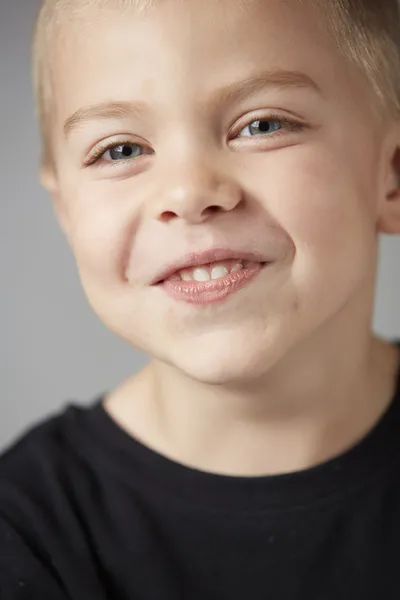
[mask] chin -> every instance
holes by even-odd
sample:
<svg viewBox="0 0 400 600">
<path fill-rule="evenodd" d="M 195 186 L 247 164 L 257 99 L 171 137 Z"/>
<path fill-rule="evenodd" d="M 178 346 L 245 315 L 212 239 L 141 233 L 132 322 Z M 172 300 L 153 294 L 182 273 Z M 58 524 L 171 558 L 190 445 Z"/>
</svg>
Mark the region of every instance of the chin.
<svg viewBox="0 0 400 600">
<path fill-rule="evenodd" d="M 255 335 L 249 335 L 246 339 L 234 340 L 230 339 L 226 340 L 220 338 L 211 345 L 192 341 L 189 347 L 175 348 L 175 352 L 169 358 L 168 362 L 177 368 L 190 378 L 209 385 L 221 385 L 236 384 L 254 381 L 265 375 L 278 359 L 278 353 L 274 343 Z"/>
</svg>

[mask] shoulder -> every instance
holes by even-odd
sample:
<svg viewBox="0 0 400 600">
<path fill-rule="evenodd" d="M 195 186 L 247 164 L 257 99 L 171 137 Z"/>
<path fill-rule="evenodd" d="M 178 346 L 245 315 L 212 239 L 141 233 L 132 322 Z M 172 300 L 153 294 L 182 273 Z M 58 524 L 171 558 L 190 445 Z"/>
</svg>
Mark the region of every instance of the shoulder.
<svg viewBox="0 0 400 600">
<path fill-rule="evenodd" d="M 52 566 L 51 560 L 48 555 L 33 542 L 26 534 L 10 523 L 8 518 L 0 515 L 0 596 L 2 600 L 14 600 L 18 598 L 52 598 L 52 600 L 68 600 Z"/>
<path fill-rule="evenodd" d="M 65 598 L 64 593 L 58 582 L 58 577 L 53 564 L 53 554 L 56 548 L 55 540 L 57 529 L 56 507 L 63 494 L 63 471 L 65 471 L 69 453 L 68 444 L 64 435 L 66 412 L 60 413 L 34 426 L 22 435 L 0 455 L 0 597 L 5 600 L 13 598 Z"/>
<path fill-rule="evenodd" d="M 21 435 L 0 455 L 0 516 L 9 523 L 25 530 L 32 529 L 41 519 L 41 514 L 49 512 L 62 491 L 65 472 L 71 459 L 71 446 L 66 435 L 66 423 L 68 410 L 64 410 L 33 426 Z"/>
<path fill-rule="evenodd" d="M 90 428 L 86 415 L 90 412 L 90 408 L 83 407 L 71 403 L 66 405 L 56 413 L 36 424 L 19 436 L 0 456 L 0 514 L 4 513 L 17 515 L 19 510 L 26 514 L 29 503 L 32 510 L 37 506 L 44 506 L 49 509 L 51 504 L 56 505 L 60 494 L 68 494 L 72 477 L 87 466 L 81 455 L 79 439 L 83 439 Z"/>
<path fill-rule="evenodd" d="M 74 502 L 80 504 L 86 499 L 87 491 L 93 480 L 93 461 L 88 455 L 91 448 L 91 439 L 95 423 L 91 417 L 92 406 L 81 406 L 70 403 L 46 419 L 36 424 L 22 434 L 0 456 L 0 515 L 10 523 L 25 531 L 44 538 L 43 532 L 55 538 L 67 532 L 75 509 Z M 96 446 L 92 453 L 96 459 Z"/>
<path fill-rule="evenodd" d="M 51 465 L 55 467 L 65 449 L 65 430 L 67 410 L 63 410 L 62 412 L 34 425 L 20 436 L 0 454 L 0 499 L 6 485 L 12 485 L 17 488 L 36 487 L 38 477 Z"/>
<path fill-rule="evenodd" d="M 0 457 L 0 600 L 13 600 L 17 598 L 63 600 L 67 598 L 104 598 L 91 551 L 91 539 L 89 533 L 89 521 L 98 503 L 94 491 L 97 480 L 102 475 L 102 465 L 98 449 L 103 440 L 96 430 L 96 402 L 92 406 L 86 407 L 69 404 L 57 414 L 34 426 L 13 443 Z M 94 466 L 96 459 L 100 466 Z"/>
</svg>

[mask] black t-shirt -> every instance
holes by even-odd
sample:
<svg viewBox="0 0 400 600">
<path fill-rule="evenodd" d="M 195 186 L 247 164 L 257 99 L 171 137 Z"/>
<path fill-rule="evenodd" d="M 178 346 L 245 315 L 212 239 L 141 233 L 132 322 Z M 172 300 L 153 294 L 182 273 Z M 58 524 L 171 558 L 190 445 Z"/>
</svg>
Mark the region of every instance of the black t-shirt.
<svg viewBox="0 0 400 600">
<path fill-rule="evenodd" d="M 370 433 L 351 450 L 319 466 L 294 474 L 260 477 L 231 477 L 201 472 L 182 465 L 156 453 L 128 435 L 108 416 L 99 399 L 87 408 L 72 405 L 23 436 L 0 458 L 0 599 L 75 600 L 385 600 L 400 600 L 400 370 L 397 391 L 390 408 Z"/>
</svg>

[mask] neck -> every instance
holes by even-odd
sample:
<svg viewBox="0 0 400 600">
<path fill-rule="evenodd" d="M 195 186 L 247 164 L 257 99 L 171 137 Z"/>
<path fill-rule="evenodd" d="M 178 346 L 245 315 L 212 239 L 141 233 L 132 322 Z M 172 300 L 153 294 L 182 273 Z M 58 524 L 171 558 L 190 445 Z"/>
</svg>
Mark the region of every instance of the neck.
<svg viewBox="0 0 400 600">
<path fill-rule="evenodd" d="M 309 363 L 294 362 L 286 372 L 290 377 L 279 378 L 282 364 L 264 380 L 245 390 L 239 386 L 234 389 L 208 388 L 200 383 L 188 386 L 184 378 L 177 380 L 172 372 L 159 366 L 152 371 L 152 406 L 155 423 L 154 431 L 161 452 L 178 461 L 201 470 L 232 475 L 255 475 L 284 473 L 309 468 L 333 457 L 348 449 L 368 433 L 387 409 L 393 396 L 398 357 L 395 349 L 378 339 L 373 339 L 362 356 L 348 358 L 345 366 L 341 365 L 343 353 L 322 364 L 316 360 L 310 369 Z"/>
<path fill-rule="evenodd" d="M 255 381 L 226 386 L 217 386 L 195 381 L 173 367 L 155 361 L 108 398 L 105 405 L 116 421 L 137 439 L 173 460 L 204 471 L 230 475 L 252 476 L 285 473 L 309 468 L 340 454 L 362 439 L 373 427 L 387 409 L 394 395 L 399 356 L 397 348 L 370 334 L 361 335 L 353 330 L 344 342 L 342 328 L 337 323 L 327 331 L 287 352 L 283 359 L 267 364 L 265 376 Z"/>
</svg>

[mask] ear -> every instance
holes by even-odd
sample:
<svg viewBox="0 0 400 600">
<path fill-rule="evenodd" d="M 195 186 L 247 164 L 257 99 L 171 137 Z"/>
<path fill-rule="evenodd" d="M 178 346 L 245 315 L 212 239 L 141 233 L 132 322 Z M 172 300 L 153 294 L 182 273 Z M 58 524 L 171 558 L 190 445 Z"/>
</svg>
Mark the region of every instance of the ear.
<svg viewBox="0 0 400 600">
<path fill-rule="evenodd" d="M 68 217 L 65 205 L 61 196 L 57 175 L 52 167 L 43 167 L 40 172 L 40 181 L 42 185 L 50 195 L 52 199 L 54 211 L 58 222 L 65 235 L 69 238 L 69 232 Z"/>
<path fill-rule="evenodd" d="M 391 133 L 391 137 L 385 168 L 384 193 L 380 203 L 378 218 L 378 232 L 386 234 L 400 234 L 400 123 L 395 123 Z"/>
</svg>

